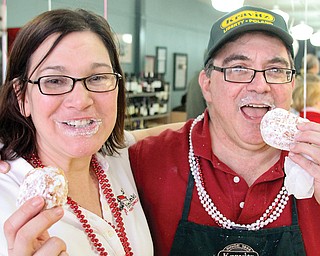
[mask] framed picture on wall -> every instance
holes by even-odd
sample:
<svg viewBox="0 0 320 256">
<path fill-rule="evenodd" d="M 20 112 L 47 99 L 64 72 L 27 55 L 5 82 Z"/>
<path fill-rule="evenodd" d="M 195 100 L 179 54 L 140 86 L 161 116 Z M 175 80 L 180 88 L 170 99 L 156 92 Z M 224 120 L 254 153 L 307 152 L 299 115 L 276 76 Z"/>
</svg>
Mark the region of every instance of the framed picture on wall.
<svg viewBox="0 0 320 256">
<path fill-rule="evenodd" d="M 132 61 L 132 35 L 128 34 L 118 34 L 115 36 L 117 36 L 119 43 L 119 59 L 121 63 L 131 63 Z"/>
<path fill-rule="evenodd" d="M 156 47 L 156 73 L 161 74 L 165 74 L 166 72 L 167 53 L 167 48 L 165 47 Z"/>
<path fill-rule="evenodd" d="M 155 67 L 155 56 L 147 55 L 145 56 L 145 60 L 144 73 L 147 74 L 154 76 L 152 75 L 154 75 Z"/>
<path fill-rule="evenodd" d="M 174 53 L 174 73 L 173 71 L 174 77 L 173 82 L 174 90 L 185 90 L 187 85 L 187 72 L 188 62 L 188 58 L 187 54 L 181 53 Z"/>
</svg>

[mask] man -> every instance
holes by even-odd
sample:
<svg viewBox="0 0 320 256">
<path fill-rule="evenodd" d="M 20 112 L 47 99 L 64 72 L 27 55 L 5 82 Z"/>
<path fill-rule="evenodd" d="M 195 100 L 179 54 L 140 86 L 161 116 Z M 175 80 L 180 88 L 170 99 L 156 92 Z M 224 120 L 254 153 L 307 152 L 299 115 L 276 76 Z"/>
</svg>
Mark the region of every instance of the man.
<svg viewBox="0 0 320 256">
<path fill-rule="evenodd" d="M 294 82 L 294 75 L 292 39 L 282 17 L 265 9 L 246 6 L 226 15 L 213 24 L 203 69 L 199 76 L 199 83 L 208 107 L 204 115 L 187 122 L 184 127 L 177 131 L 167 130 L 157 137 L 150 137 L 132 146 L 130 150 L 130 160 L 140 195 L 149 223 L 155 245 L 155 255 L 257 255 L 319 255 L 320 236 L 316 235 L 320 227 L 320 153 L 320 125 L 312 122 L 297 126 L 300 132 L 290 150 L 289 157 L 314 177 L 314 194 L 312 198 L 299 200 L 288 194 L 284 185 L 284 159 L 289 153 L 267 146 L 260 135 L 260 122 L 265 113 L 275 107 L 283 108 L 289 110 Z"/>
</svg>

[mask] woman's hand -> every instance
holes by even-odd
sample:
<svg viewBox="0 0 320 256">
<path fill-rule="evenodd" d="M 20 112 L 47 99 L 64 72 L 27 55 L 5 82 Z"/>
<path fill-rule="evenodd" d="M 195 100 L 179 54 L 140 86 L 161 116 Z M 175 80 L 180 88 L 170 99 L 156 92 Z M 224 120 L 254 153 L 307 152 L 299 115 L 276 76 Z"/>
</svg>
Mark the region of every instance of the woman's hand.
<svg viewBox="0 0 320 256">
<path fill-rule="evenodd" d="M 10 170 L 10 166 L 9 163 L 5 162 L 7 161 L 0 160 L 0 173 L 6 173 Z"/>
<path fill-rule="evenodd" d="M 48 228 L 61 219 L 64 213 L 62 207 L 55 207 L 51 209 L 41 211 L 44 205 L 44 200 L 41 196 L 36 196 L 25 203 L 15 212 L 8 218 L 4 224 L 4 232 L 7 240 L 8 250 L 8 256 L 27 255 L 38 255 L 36 256 L 45 255 L 68 255 L 66 252 L 66 245 L 64 241 L 56 237 L 49 237 Z"/>
<path fill-rule="evenodd" d="M 308 122 L 306 123 L 298 124 L 297 128 L 301 131 L 295 136 L 295 143 L 290 146 L 289 156 L 293 161 L 299 165 L 305 170 L 312 176 L 314 177 L 314 195 L 318 203 L 320 204 L 320 124 L 313 122 Z M 305 157 L 304 155 L 311 157 L 311 160 Z"/>
</svg>

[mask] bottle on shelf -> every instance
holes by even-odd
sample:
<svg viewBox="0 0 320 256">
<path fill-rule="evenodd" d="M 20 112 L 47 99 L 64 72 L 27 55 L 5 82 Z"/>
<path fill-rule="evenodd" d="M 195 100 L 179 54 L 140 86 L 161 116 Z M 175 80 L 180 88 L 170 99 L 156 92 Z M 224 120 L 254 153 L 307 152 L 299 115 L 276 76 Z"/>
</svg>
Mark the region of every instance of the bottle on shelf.
<svg viewBox="0 0 320 256">
<path fill-rule="evenodd" d="M 130 86 L 128 90 L 127 99 L 128 100 L 127 107 L 128 109 L 126 119 L 126 129 L 139 129 L 143 127 L 149 127 L 149 125 L 155 125 L 160 122 L 162 124 L 168 122 L 169 115 L 168 111 L 169 97 L 169 84 L 164 81 L 163 75 L 159 74 L 147 73 L 141 73 L 139 76 L 132 73 L 127 76 L 130 82 Z"/>
</svg>

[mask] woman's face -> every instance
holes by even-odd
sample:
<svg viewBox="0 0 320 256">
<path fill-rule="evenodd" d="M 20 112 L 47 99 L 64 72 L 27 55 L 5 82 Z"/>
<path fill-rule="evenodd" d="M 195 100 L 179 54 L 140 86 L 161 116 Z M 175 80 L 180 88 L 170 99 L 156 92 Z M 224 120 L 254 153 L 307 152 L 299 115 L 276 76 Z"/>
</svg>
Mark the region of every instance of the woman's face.
<svg viewBox="0 0 320 256">
<path fill-rule="evenodd" d="M 66 156 L 72 158 L 77 158 L 86 156 L 90 156 L 99 150 L 111 133 L 115 124 L 117 112 L 117 102 L 118 88 L 112 91 L 101 93 L 90 92 L 84 86 L 82 81 L 77 81 L 72 91 L 63 95 L 42 95 L 37 84 L 28 83 L 25 100 L 25 116 L 31 116 L 36 129 L 38 153 L 53 156 Z M 35 71 L 29 79 L 33 81 L 42 76 L 53 75 L 64 75 L 76 78 L 81 78 L 93 75 L 99 73 L 109 73 L 113 71 L 108 51 L 99 37 L 91 31 L 83 31 L 81 32 L 74 32 L 64 37 L 50 54 Z M 29 69 L 31 73 L 48 51 L 58 36 L 59 35 L 55 34 L 47 38 L 32 55 Z"/>
</svg>

